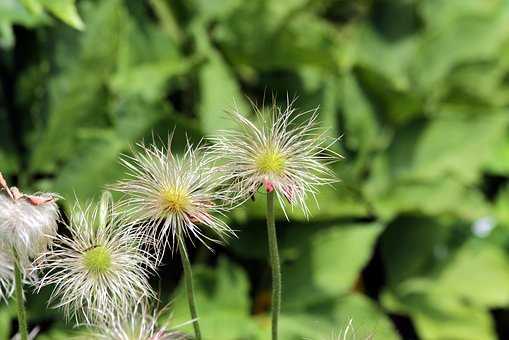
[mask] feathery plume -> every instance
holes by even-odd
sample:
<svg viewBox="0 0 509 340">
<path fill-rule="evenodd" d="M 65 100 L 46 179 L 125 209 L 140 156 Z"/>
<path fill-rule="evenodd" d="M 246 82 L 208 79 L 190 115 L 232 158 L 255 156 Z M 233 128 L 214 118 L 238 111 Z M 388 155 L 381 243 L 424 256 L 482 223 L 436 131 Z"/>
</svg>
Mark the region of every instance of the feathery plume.
<svg viewBox="0 0 509 340">
<path fill-rule="evenodd" d="M 141 241 L 140 236 L 130 232 L 124 225 L 122 220 L 114 216 L 105 217 L 97 206 L 90 204 L 83 209 L 78 204 L 74 209 L 67 227 L 71 236 L 58 235 L 50 250 L 42 254 L 36 261 L 35 270 L 47 271 L 37 285 L 38 290 L 45 286 L 54 285 L 53 291 L 49 303 L 53 303 L 55 307 L 63 307 L 66 316 L 86 322 L 93 322 L 101 318 L 105 311 L 110 311 L 123 315 L 142 298 L 148 298 L 154 295 L 148 281 L 149 273 L 155 271 L 152 255 L 140 248 Z"/>
<path fill-rule="evenodd" d="M 193 146 L 188 142 L 185 151 L 182 155 L 176 155 L 171 151 L 171 138 L 166 149 L 162 149 L 138 143 L 139 151 L 134 151 L 133 156 L 125 156 L 121 161 L 128 171 L 129 178 L 114 185 L 112 189 L 123 193 L 124 197 L 119 206 L 119 210 L 134 224 L 138 224 L 153 238 L 156 243 L 164 246 L 171 245 L 174 250 L 176 242 L 183 242 L 187 238 L 193 242 L 195 238 L 207 246 L 207 241 L 218 242 L 234 234 L 227 224 L 215 215 L 221 215 L 226 209 L 221 203 L 225 197 L 224 191 L 219 190 L 223 180 L 213 165 L 214 160 L 206 154 L 204 148 L 200 146 Z"/>
<path fill-rule="evenodd" d="M 86 339 L 101 340 L 189 340 L 192 338 L 180 332 L 171 330 L 164 326 L 159 326 L 158 321 L 161 315 L 166 310 L 164 309 L 159 312 L 150 312 L 148 307 L 143 302 L 135 306 L 134 310 L 126 315 L 120 315 L 116 314 L 104 315 L 104 320 L 97 325 L 91 327 L 91 331 L 86 333 Z"/>
<path fill-rule="evenodd" d="M 231 185 L 230 192 L 236 193 L 235 199 L 240 197 L 244 200 L 252 197 L 262 185 L 266 192 L 274 192 L 282 208 L 285 209 L 286 200 L 292 207 L 297 206 L 308 216 L 309 211 L 306 201 L 308 194 L 315 198 L 319 186 L 335 183 L 337 180 L 332 170 L 327 165 L 343 157 L 331 149 L 338 139 L 328 138 L 326 130 L 319 127 L 317 123 L 318 109 L 305 112 L 296 112 L 289 100 L 285 109 L 273 104 L 268 113 L 254 107 L 258 121 L 254 123 L 236 110 L 228 113 L 237 125 L 238 129 L 224 131 L 211 139 L 213 143 L 211 149 L 214 156 L 223 160 L 222 171 L 226 177 L 225 181 Z"/>
<path fill-rule="evenodd" d="M 21 261 L 26 262 L 30 258 L 34 258 L 47 248 L 48 244 L 57 231 L 58 207 L 55 202 L 57 197 L 55 194 L 45 193 L 34 195 L 27 195 L 22 193 L 15 187 L 9 187 L 0 172 L 0 244 L 9 251 L 14 248 Z"/>
<path fill-rule="evenodd" d="M 14 290 L 14 268 L 12 256 L 7 252 L 3 249 L 0 248 L 0 298 L 6 301 L 12 294 Z"/>
</svg>

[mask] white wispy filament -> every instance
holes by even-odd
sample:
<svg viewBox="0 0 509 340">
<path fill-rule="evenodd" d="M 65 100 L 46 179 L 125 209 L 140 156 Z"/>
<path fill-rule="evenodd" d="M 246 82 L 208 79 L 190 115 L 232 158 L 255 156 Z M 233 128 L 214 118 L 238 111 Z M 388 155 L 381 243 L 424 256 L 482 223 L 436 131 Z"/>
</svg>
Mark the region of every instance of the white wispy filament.
<svg viewBox="0 0 509 340">
<path fill-rule="evenodd" d="M 19 257 L 24 260 L 38 256 L 41 252 L 45 250 L 52 236 L 56 235 L 58 212 L 58 207 L 50 194 L 43 194 L 40 196 L 49 201 L 39 205 L 33 204 L 23 196 L 21 196 L 15 199 L 10 197 L 5 192 L 0 192 L 0 241 L 6 249 L 16 248 Z"/>
<path fill-rule="evenodd" d="M 253 122 L 236 110 L 232 111 L 229 115 L 237 125 L 237 129 L 223 131 L 210 139 L 213 143 L 211 150 L 215 157 L 223 160 L 222 171 L 226 177 L 226 181 L 231 185 L 231 191 L 243 199 L 251 198 L 262 185 L 267 192 L 275 192 L 281 207 L 285 209 L 286 200 L 292 207 L 297 206 L 308 216 L 309 210 L 306 202 L 308 194 L 316 200 L 316 196 L 319 186 L 337 182 L 334 172 L 327 165 L 343 157 L 332 150 L 332 146 L 337 142 L 338 138 L 327 138 L 327 130 L 320 127 L 317 122 L 318 110 L 303 112 L 296 112 L 289 101 L 284 110 L 274 104 L 267 113 L 255 107 L 257 122 Z"/>
<path fill-rule="evenodd" d="M 58 235 L 53 245 L 36 262 L 36 269 L 45 273 L 37 285 L 39 291 L 43 286 L 54 285 L 53 291 L 49 303 L 57 307 L 62 307 L 67 317 L 86 322 L 93 322 L 99 319 L 106 313 L 114 312 L 123 315 L 142 299 L 154 296 L 148 281 L 149 274 L 155 270 L 152 256 L 140 248 L 141 241 L 138 235 L 131 234 L 120 219 L 112 217 L 104 219 L 99 213 L 99 208 L 90 204 L 84 209 L 77 205 L 71 215 L 70 222 L 67 226 L 71 236 Z"/>
<path fill-rule="evenodd" d="M 118 207 L 133 224 L 138 224 L 159 244 L 165 246 L 169 244 L 174 250 L 176 241 L 181 242 L 186 238 L 192 240 L 197 239 L 206 245 L 208 241 L 218 242 L 233 234 L 228 225 L 217 216 L 222 214 L 226 207 L 221 203 L 225 197 L 225 193 L 221 190 L 223 179 L 213 165 L 213 159 L 208 156 L 200 146 L 194 147 L 188 142 L 184 154 L 176 155 L 172 152 L 170 142 L 165 149 L 138 144 L 139 151 L 134 151 L 133 156 L 126 156 L 121 160 L 128 172 L 128 179 L 117 184 L 112 189 L 123 193 L 124 197 Z"/>
<path fill-rule="evenodd" d="M 12 295 L 14 288 L 14 269 L 12 255 L 4 250 L 0 248 L 0 299 L 6 300 Z"/>
<path fill-rule="evenodd" d="M 164 309 L 158 313 L 148 311 L 148 307 L 143 304 L 139 304 L 135 308 L 126 315 L 105 315 L 103 321 L 97 325 L 93 327 L 92 331 L 87 333 L 84 338 L 98 340 L 190 340 L 191 338 L 182 333 L 167 329 L 167 327 L 158 325 L 158 320 L 162 312 L 167 311 Z"/>
</svg>

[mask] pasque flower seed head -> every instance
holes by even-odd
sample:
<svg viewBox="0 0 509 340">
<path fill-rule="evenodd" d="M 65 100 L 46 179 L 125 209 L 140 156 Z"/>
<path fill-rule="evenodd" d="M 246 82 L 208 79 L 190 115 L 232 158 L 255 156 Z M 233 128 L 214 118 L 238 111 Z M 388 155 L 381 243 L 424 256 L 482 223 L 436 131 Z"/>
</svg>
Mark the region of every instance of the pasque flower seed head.
<svg viewBox="0 0 509 340">
<path fill-rule="evenodd" d="M 66 315 L 79 321 L 92 322 L 101 319 L 103 314 L 113 312 L 123 315 L 141 299 L 154 296 L 148 281 L 149 274 L 155 270 L 155 258 L 141 248 L 142 240 L 140 235 L 133 234 L 118 217 L 111 215 L 106 218 L 101 214 L 97 206 L 90 204 L 83 209 L 78 205 L 74 208 L 68 227 L 71 236 L 58 235 L 54 243 L 47 252 L 43 253 L 36 262 L 36 269 L 46 273 L 37 283 L 38 289 L 50 285 L 55 285 L 49 302 L 56 307 L 63 307 Z"/>
<path fill-rule="evenodd" d="M 27 195 L 22 193 L 15 187 L 8 187 L 6 182 L 1 173 L 0 174 L 0 245 L 10 253 L 14 247 L 21 261 L 26 262 L 31 258 L 38 256 L 41 252 L 45 250 L 52 237 L 56 234 L 57 229 L 58 207 L 55 202 L 57 196 L 53 194 L 45 193 L 34 195 Z"/>
<path fill-rule="evenodd" d="M 122 162 L 127 169 L 129 178 L 116 184 L 112 189 L 125 194 L 118 208 L 132 223 L 136 224 L 154 239 L 157 244 L 175 246 L 176 242 L 182 242 L 187 238 L 202 241 L 205 245 L 209 241 L 219 242 L 234 233 L 217 215 L 221 215 L 225 210 L 223 203 L 225 192 L 221 190 L 223 178 L 214 166 L 214 161 L 202 146 L 193 146 L 188 142 L 184 153 L 180 155 L 173 154 L 170 141 L 166 149 L 160 149 L 155 146 L 149 146 L 139 143 L 139 150 L 135 151 L 132 156 L 125 156 Z"/>
<path fill-rule="evenodd" d="M 91 331 L 86 333 L 83 339 L 104 340 L 190 340 L 191 338 L 182 333 L 170 330 L 167 327 L 158 325 L 158 321 L 161 315 L 167 309 L 164 309 L 159 312 L 150 312 L 149 308 L 144 303 L 140 303 L 125 315 L 114 314 L 110 313 L 105 314 L 102 320 L 91 327 Z"/>
<path fill-rule="evenodd" d="M 243 200 L 252 197 L 261 186 L 268 192 L 274 191 L 283 210 L 287 201 L 292 207 L 297 206 L 307 215 L 309 211 L 306 200 L 309 195 L 314 197 L 318 191 L 319 186 L 333 183 L 337 181 L 334 172 L 328 168 L 328 164 L 342 157 L 331 149 L 338 139 L 327 137 L 327 131 L 319 127 L 317 122 L 318 110 L 297 113 L 289 101 L 284 110 L 274 104 L 267 113 L 255 107 L 257 121 L 253 122 L 236 110 L 229 113 L 230 118 L 237 124 L 237 129 L 224 131 L 211 139 L 213 143 L 211 148 L 213 157 L 223 159 L 222 171 L 226 178 L 225 182 L 229 183 L 231 192 L 235 193 L 234 200 L 240 196 Z"/>
</svg>

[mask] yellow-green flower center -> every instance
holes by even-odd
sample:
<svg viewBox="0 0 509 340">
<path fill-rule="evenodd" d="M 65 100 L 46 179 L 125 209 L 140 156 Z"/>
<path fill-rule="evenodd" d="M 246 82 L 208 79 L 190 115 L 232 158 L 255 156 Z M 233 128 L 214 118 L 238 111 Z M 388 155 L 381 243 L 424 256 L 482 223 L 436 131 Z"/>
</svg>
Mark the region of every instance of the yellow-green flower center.
<svg viewBox="0 0 509 340">
<path fill-rule="evenodd" d="M 167 212 L 174 213 L 184 212 L 190 203 L 189 196 L 186 191 L 176 188 L 175 188 L 164 191 L 162 194 L 163 202 L 164 207 Z"/>
<path fill-rule="evenodd" d="M 267 174 L 273 174 L 280 175 L 283 173 L 285 165 L 285 159 L 283 155 L 279 152 L 275 150 L 271 150 L 269 149 L 259 154 L 255 161 L 257 169 L 262 173 Z"/>
<path fill-rule="evenodd" d="M 84 254 L 84 264 L 88 271 L 94 274 L 101 274 L 105 273 L 110 270 L 112 262 L 111 255 L 109 251 L 103 246 L 98 246 L 86 251 Z"/>
</svg>

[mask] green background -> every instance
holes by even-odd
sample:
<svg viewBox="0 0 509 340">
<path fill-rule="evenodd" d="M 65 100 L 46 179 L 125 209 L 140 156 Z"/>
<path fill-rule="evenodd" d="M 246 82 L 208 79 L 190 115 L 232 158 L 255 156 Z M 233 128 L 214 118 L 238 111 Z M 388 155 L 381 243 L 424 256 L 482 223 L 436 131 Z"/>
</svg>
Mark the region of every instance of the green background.
<svg viewBox="0 0 509 340">
<path fill-rule="evenodd" d="M 304 111 L 320 106 L 320 120 L 333 136 L 343 135 L 337 148 L 346 158 L 333 166 L 341 182 L 322 191 L 308 221 L 296 210 L 278 223 L 283 269 L 283 313 L 281 323 L 282 339 L 331 339 L 352 320 L 357 339 L 488 339 L 509 338 L 509 2 L 502 0 L 222 0 L 96 0 L 1 0 L 0 7 L 0 169 L 10 181 L 28 191 L 53 191 L 62 194 L 61 208 L 68 209 L 74 200 L 98 199 L 102 188 L 124 176 L 117 157 L 137 141 L 175 132 L 175 147 L 182 146 L 186 133 L 194 142 L 232 124 L 223 115 L 235 103 L 247 113 L 250 109 L 247 97 L 258 103 L 275 93 L 283 103 L 287 94 L 298 97 L 295 105 Z M 203 332 L 209 340 L 269 339 L 270 272 L 266 260 L 263 196 L 226 216 L 239 237 L 212 254 L 199 246 L 193 253 Z M 153 282 L 165 304 L 171 301 L 173 325 L 189 319 L 186 304 L 178 286 L 181 268 L 170 256 Z M 44 309 L 49 290 L 29 298 L 31 327 L 41 326 L 41 339 L 67 339 L 71 331 L 59 311 Z M 0 307 L 0 339 L 7 339 L 15 326 L 13 305 Z"/>
</svg>

